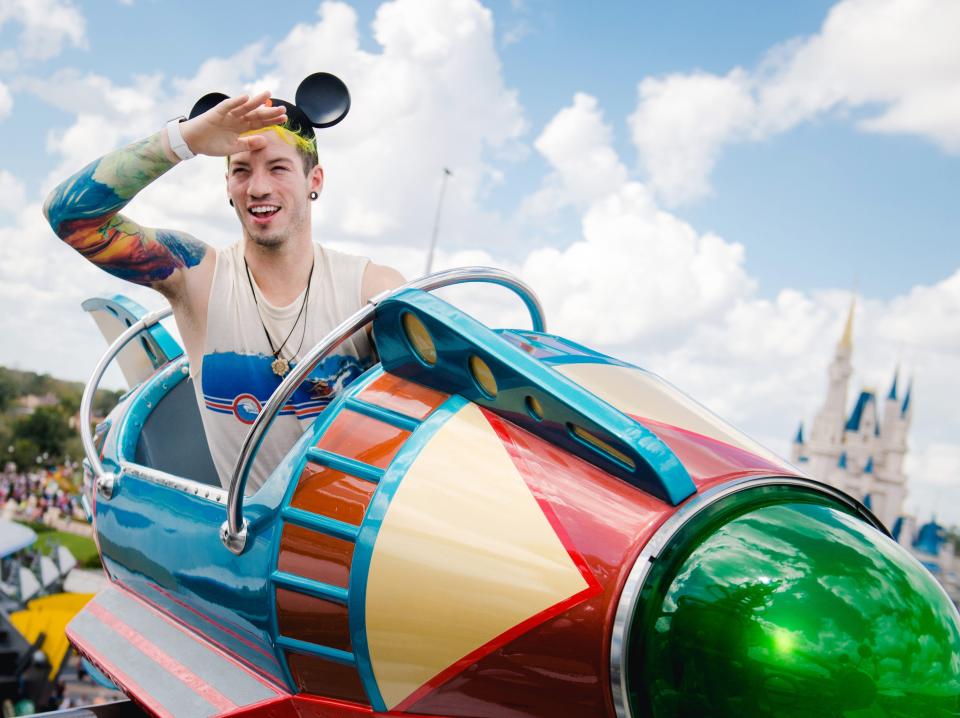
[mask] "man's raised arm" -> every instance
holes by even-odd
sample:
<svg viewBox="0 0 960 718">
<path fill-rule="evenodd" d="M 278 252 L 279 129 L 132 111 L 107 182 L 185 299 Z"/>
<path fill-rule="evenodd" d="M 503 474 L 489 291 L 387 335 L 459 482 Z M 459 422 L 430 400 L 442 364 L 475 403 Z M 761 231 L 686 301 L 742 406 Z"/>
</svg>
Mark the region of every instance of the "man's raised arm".
<svg viewBox="0 0 960 718">
<path fill-rule="evenodd" d="M 118 213 L 137 193 L 176 164 L 164 151 L 160 132 L 96 160 L 53 190 L 45 202 L 44 212 L 55 233 L 88 260 L 117 277 L 165 291 L 164 284 L 176 270 L 189 268 L 198 264 L 206 253 L 207 245 L 184 233 L 144 227 Z"/>
<path fill-rule="evenodd" d="M 208 246 L 184 232 L 144 227 L 119 213 L 121 209 L 141 190 L 179 161 L 170 148 L 164 130 L 96 160 L 53 190 L 44 204 L 44 213 L 55 233 L 88 260 L 117 277 L 156 289 L 169 296 L 177 294 L 183 272 L 199 264 L 207 252 Z M 207 112 L 180 125 L 184 139 L 196 154 L 225 155 L 246 149 L 255 149 L 262 138 L 239 136 L 244 132 L 285 120 L 283 109 L 269 107 L 268 92 L 252 98 L 242 97 L 227 99 Z"/>
</svg>

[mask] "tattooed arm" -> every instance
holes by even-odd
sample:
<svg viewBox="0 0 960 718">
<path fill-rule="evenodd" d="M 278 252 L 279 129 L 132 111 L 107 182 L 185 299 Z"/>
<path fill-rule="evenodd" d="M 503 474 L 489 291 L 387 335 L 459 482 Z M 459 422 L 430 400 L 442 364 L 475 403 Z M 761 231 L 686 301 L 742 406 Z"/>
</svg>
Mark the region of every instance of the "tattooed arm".
<svg viewBox="0 0 960 718">
<path fill-rule="evenodd" d="M 44 212 L 56 234 L 88 260 L 117 277 L 157 289 L 176 303 L 189 288 L 185 276 L 190 269 L 201 264 L 209 246 L 183 232 L 143 227 L 119 212 L 141 190 L 162 175 L 179 161 L 170 149 L 165 130 L 96 160 L 53 190 L 44 206 Z M 284 108 L 270 106 L 268 92 L 252 97 L 229 98 L 202 115 L 181 124 L 181 131 L 189 147 L 197 154 L 220 156 L 261 147 L 265 141 L 259 136 L 242 136 L 246 133 L 286 120 Z M 205 299 L 205 293 L 197 291 L 199 301 Z"/>
<path fill-rule="evenodd" d="M 174 272 L 188 269 L 200 263 L 207 251 L 207 245 L 184 233 L 141 226 L 118 212 L 140 191 L 175 165 L 164 149 L 159 133 L 96 160 L 53 190 L 45 203 L 44 212 L 56 234 L 88 260 L 115 276 L 168 293 Z"/>
</svg>

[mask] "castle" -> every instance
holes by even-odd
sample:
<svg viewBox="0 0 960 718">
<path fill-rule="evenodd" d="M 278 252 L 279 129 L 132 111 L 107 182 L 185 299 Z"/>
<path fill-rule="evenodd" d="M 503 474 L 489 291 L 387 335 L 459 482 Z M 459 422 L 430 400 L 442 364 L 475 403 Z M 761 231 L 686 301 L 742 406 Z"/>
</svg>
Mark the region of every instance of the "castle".
<svg viewBox="0 0 960 718">
<path fill-rule="evenodd" d="M 807 437 L 801 424 L 792 446 L 791 461 L 805 470 L 810 476 L 834 486 L 864 502 L 889 530 L 903 513 L 907 479 L 903 467 L 911 418 L 911 386 L 907 387 L 902 399 L 898 393 L 898 371 L 895 370 L 890 390 L 882 400 L 873 389 L 862 389 L 851 413 L 847 414 L 848 385 L 852 370 L 851 360 L 853 345 L 852 338 L 855 304 L 851 303 L 845 326 L 828 371 L 828 387 L 825 401 L 815 418 Z"/>
<path fill-rule="evenodd" d="M 939 581 L 955 604 L 960 605 L 960 559 L 945 531 L 934 519 L 920 526 L 914 517 L 903 513 L 907 478 L 903 470 L 912 413 L 910 384 L 901 399 L 898 392 L 898 370 L 894 371 L 891 387 L 882 401 L 872 389 L 862 389 L 851 413 L 847 414 L 848 383 L 851 375 L 852 335 L 855 306 L 852 302 L 843 332 L 828 370 L 827 396 L 806 438 L 801 424 L 792 446 L 791 461 L 812 477 L 836 487 L 862 501 L 891 532 L 892 537 L 911 552 Z"/>
</svg>

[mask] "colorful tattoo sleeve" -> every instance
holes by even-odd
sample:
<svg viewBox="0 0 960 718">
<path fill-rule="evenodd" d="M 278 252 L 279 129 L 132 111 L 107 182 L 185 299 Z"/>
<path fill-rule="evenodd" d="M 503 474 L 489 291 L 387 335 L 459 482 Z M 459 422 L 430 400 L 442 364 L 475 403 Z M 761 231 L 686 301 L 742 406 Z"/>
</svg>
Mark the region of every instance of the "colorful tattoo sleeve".
<svg viewBox="0 0 960 718">
<path fill-rule="evenodd" d="M 167 171 L 174 164 L 164 155 L 159 133 L 107 155 L 89 165 L 54 189 L 45 203 L 44 211 L 55 233 L 64 241 L 93 263 L 117 277 L 147 286 L 167 278 L 176 270 L 198 265 L 206 253 L 207 245 L 184 233 L 143 227 L 120 214 L 120 210 L 142 189 Z"/>
</svg>

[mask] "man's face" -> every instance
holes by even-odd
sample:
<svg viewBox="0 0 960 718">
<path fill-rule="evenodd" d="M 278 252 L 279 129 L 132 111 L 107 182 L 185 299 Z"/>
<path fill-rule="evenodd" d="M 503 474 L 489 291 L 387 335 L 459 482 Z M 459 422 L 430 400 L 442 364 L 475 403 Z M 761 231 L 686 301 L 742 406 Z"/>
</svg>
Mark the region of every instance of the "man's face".
<svg viewBox="0 0 960 718">
<path fill-rule="evenodd" d="M 308 176 L 304 176 L 302 160 L 295 148 L 272 131 L 260 133 L 266 141 L 266 146 L 258 150 L 242 152 L 231 155 L 227 172 L 227 190 L 247 237 L 262 247 L 279 247 L 289 238 L 302 231 L 310 232 L 309 192 L 321 190 L 322 182 L 322 170 L 316 166 Z"/>
</svg>

